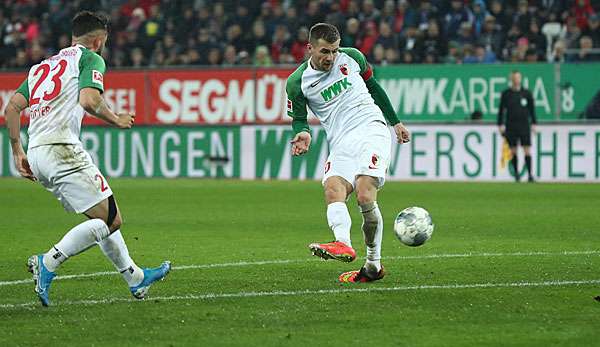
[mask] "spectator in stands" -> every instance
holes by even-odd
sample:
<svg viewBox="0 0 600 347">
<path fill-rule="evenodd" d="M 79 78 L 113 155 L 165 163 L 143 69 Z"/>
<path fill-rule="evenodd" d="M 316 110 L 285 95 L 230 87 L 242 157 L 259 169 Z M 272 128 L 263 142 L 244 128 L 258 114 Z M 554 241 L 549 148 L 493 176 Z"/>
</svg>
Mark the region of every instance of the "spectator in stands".
<svg viewBox="0 0 600 347">
<path fill-rule="evenodd" d="M 397 64 L 398 62 L 398 50 L 393 48 L 389 48 L 385 50 L 385 61 L 389 64 Z"/>
<path fill-rule="evenodd" d="M 459 34 L 455 36 L 456 41 L 463 45 L 469 44 L 472 45 L 475 43 L 475 38 L 473 34 L 473 31 L 471 23 L 465 21 L 460 25 L 460 29 L 458 33 Z"/>
<path fill-rule="evenodd" d="M 362 10 L 358 18 L 361 22 L 366 23 L 371 22 L 376 23 L 380 21 L 380 10 L 376 9 L 374 5 L 373 0 L 364 0 L 362 3 Z"/>
<path fill-rule="evenodd" d="M 401 33 L 406 27 L 413 26 L 417 26 L 417 14 L 414 8 L 409 4 L 408 0 L 400 0 L 398 6 L 398 10 L 392 28 L 395 33 Z"/>
<path fill-rule="evenodd" d="M 586 30 L 584 31 L 584 35 L 588 36 L 592 39 L 594 48 L 600 48 L 600 19 L 597 13 L 593 15 L 591 15 L 588 19 L 588 26 Z"/>
<path fill-rule="evenodd" d="M 360 21 L 355 18 L 349 18 L 346 22 L 346 29 L 341 37 L 341 41 L 340 45 L 343 47 L 356 47 L 358 39 L 360 27 Z"/>
<path fill-rule="evenodd" d="M 271 43 L 270 39 L 266 34 L 266 29 L 264 23 L 260 20 L 256 20 L 253 25 L 252 34 L 248 39 L 248 43 L 247 48 L 249 52 L 251 52 L 258 47 L 261 46 L 269 47 Z"/>
<path fill-rule="evenodd" d="M 421 43 L 418 36 L 419 31 L 416 27 L 412 26 L 411 27 L 407 27 L 400 39 L 399 44 L 399 49 L 403 55 L 403 59 L 402 59 L 404 63 L 414 63 L 418 61 L 422 54 L 422 50 Z M 408 55 L 405 53 L 409 53 Z"/>
<path fill-rule="evenodd" d="M 493 0 L 490 10 L 490 14 L 494 17 L 497 24 L 501 30 L 506 30 L 511 27 L 512 23 L 512 19 L 508 16 L 506 12 L 502 1 L 498 0 Z"/>
<path fill-rule="evenodd" d="M 301 24 L 299 19 L 298 19 L 296 7 L 291 6 L 286 10 L 286 15 L 285 22 L 288 27 L 289 31 L 293 34 L 297 32 L 301 27 Z M 343 25 L 339 27 L 343 27 Z"/>
<path fill-rule="evenodd" d="M 308 56 L 308 46 L 307 48 L 308 40 L 308 36 L 309 32 L 306 27 L 301 27 L 298 31 L 297 38 L 293 43 L 291 49 L 291 53 L 296 63 L 299 63 L 305 60 Z"/>
<path fill-rule="evenodd" d="M 578 43 L 581 36 L 581 30 L 577 23 L 575 17 L 568 17 L 566 25 L 566 33 L 564 34 L 564 38 L 568 49 L 577 48 Z"/>
<path fill-rule="evenodd" d="M 600 61 L 600 54 L 596 53 L 592 53 L 593 43 L 592 39 L 588 36 L 582 36 L 579 40 L 579 52 L 571 57 L 571 61 L 576 62 L 589 62 Z"/>
<path fill-rule="evenodd" d="M 473 18 L 473 14 L 469 9 L 465 7 L 463 1 L 459 0 L 451 0 L 451 9 L 445 17 L 445 22 L 446 24 L 445 31 L 450 39 L 459 39 L 459 30 L 462 31 L 462 29 L 465 25 L 466 22 L 470 29 L 472 24 Z"/>
<path fill-rule="evenodd" d="M 450 41 L 448 44 L 448 55 L 445 57 L 444 62 L 448 64 L 461 64 L 463 60 L 463 52 L 458 42 L 454 41 Z"/>
<path fill-rule="evenodd" d="M 221 65 L 221 52 L 219 48 L 217 47 L 213 47 L 209 50 L 207 60 L 208 61 L 208 65 L 212 66 L 216 66 Z M 267 56 L 268 54 L 268 49 L 267 51 Z"/>
<path fill-rule="evenodd" d="M 474 16 L 473 27 L 476 38 L 481 34 L 486 18 L 489 14 L 487 10 L 485 2 L 482 0 L 475 0 L 473 3 L 473 14 Z"/>
<path fill-rule="evenodd" d="M 436 7 L 432 5 L 431 1 L 427 0 L 419 1 L 419 7 L 416 13 L 416 23 L 411 23 L 408 25 L 414 25 L 420 29 L 418 30 L 426 30 L 431 20 L 437 20 L 438 16 Z"/>
<path fill-rule="evenodd" d="M 527 32 L 526 36 L 529 41 L 530 48 L 534 50 L 535 54 L 537 55 L 539 59 L 543 59 L 543 57 L 546 51 L 547 44 L 547 40 L 545 36 L 540 32 L 540 28 L 538 24 L 537 20 L 532 20 L 529 27 L 529 31 Z"/>
<path fill-rule="evenodd" d="M 590 0 L 575 0 L 570 12 L 574 16 L 576 23 L 577 27 L 582 31 L 586 30 L 588 27 L 588 18 L 595 14 L 594 10 L 590 3 Z"/>
<path fill-rule="evenodd" d="M 283 54 L 289 53 L 291 49 L 290 35 L 285 25 L 278 25 L 275 30 L 275 32 L 273 37 L 273 41 L 270 48 L 270 53 L 272 58 L 275 63 L 281 63 L 280 59 L 280 55 Z"/>
<path fill-rule="evenodd" d="M 484 46 L 486 50 L 494 53 L 497 57 L 501 55 L 502 51 L 503 39 L 503 34 L 501 30 L 499 30 L 494 17 L 489 14 L 485 19 L 483 27 L 478 39 L 477 43 Z"/>
<path fill-rule="evenodd" d="M 326 18 L 326 23 L 333 25 L 337 28 L 342 28 L 345 26 L 346 18 L 344 14 L 341 10 L 341 6 L 339 2 L 337 1 L 333 1 L 329 6 L 329 10 L 327 15 Z"/>
<path fill-rule="evenodd" d="M 257 67 L 268 67 L 272 66 L 272 61 L 267 47 L 263 45 L 261 45 L 256 48 L 253 61 L 253 65 Z"/>
<path fill-rule="evenodd" d="M 439 62 L 439 57 L 447 55 L 447 47 L 446 42 L 441 36 L 437 22 L 435 20 L 431 20 L 429 24 L 425 35 L 422 41 L 422 45 L 425 55 L 432 55 L 428 63 Z M 422 60 L 425 60 L 426 56 L 422 56 Z"/>
<path fill-rule="evenodd" d="M 379 35 L 376 41 L 376 44 L 381 45 L 385 49 L 391 48 L 396 50 L 398 47 L 398 43 L 396 37 L 392 31 L 392 27 L 388 22 L 382 21 L 379 26 Z"/>
<path fill-rule="evenodd" d="M 247 45 L 246 41 L 243 36 L 242 28 L 240 24 L 233 24 L 228 27 L 226 34 L 226 42 L 234 47 L 236 51 L 241 51 L 247 49 Z"/>
<path fill-rule="evenodd" d="M 517 10 L 515 14 L 513 19 L 513 23 L 519 27 L 520 31 L 524 33 L 528 31 L 530 24 L 533 19 L 533 16 L 530 11 L 529 8 L 528 0 L 519 0 Z"/>
<path fill-rule="evenodd" d="M 366 56 L 370 56 L 370 52 L 371 52 L 378 38 L 378 34 L 375 22 L 367 22 L 366 27 L 362 36 L 357 42 L 357 48 Z"/>
<path fill-rule="evenodd" d="M 555 41 L 551 57 L 548 62 L 555 63 L 564 63 L 566 59 L 566 44 L 564 40 L 560 39 L 556 41 Z"/>
<path fill-rule="evenodd" d="M 235 46 L 231 45 L 227 45 L 224 50 L 223 56 L 223 60 L 222 65 L 225 67 L 231 67 L 236 65 L 237 63 L 237 54 Z"/>
<path fill-rule="evenodd" d="M 130 56 L 131 66 L 134 67 L 143 67 L 145 64 L 143 51 L 140 48 L 136 47 L 131 50 Z"/>
</svg>

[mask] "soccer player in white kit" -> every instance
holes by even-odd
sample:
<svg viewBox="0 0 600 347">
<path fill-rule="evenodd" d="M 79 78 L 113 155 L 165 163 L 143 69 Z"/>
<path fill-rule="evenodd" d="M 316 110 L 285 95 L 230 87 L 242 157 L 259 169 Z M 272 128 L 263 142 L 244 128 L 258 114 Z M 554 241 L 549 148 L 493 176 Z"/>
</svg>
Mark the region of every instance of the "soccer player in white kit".
<svg viewBox="0 0 600 347">
<path fill-rule="evenodd" d="M 45 254 L 31 256 L 28 261 L 29 270 L 33 273 L 36 292 L 43 306 L 49 306 L 49 289 L 57 269 L 63 262 L 97 244 L 123 276 L 133 296 L 142 300 L 153 283 L 164 278 L 171 268 L 170 261 L 163 262 L 159 267 L 150 269 L 138 267 L 130 256 L 120 230 L 122 220 L 120 212 L 107 181 L 94 164 L 80 141 L 80 129 L 84 111 L 122 129 L 132 128 L 135 115 L 128 113 L 116 114 L 108 108 L 101 95 L 104 91 L 103 78 L 105 71 L 105 63 L 100 54 L 107 40 L 107 17 L 83 10 L 72 19 L 72 45 L 31 68 L 26 79 L 11 98 L 6 110 L 7 125 L 16 167 L 22 176 L 33 181 L 38 181 L 59 200 L 67 211 L 85 214 L 89 219 L 73 228 Z M 20 139 L 20 112 L 30 107 L 30 115 L 28 151 L 24 152 Z"/>
<path fill-rule="evenodd" d="M 307 118 L 307 106 L 316 115 L 326 132 L 330 152 L 324 167 L 323 185 L 327 204 L 327 221 L 335 236 L 335 241 L 327 243 L 315 243 L 308 245 L 313 254 L 322 258 L 350 262 L 355 259 L 356 253 L 352 247 L 350 237 L 351 220 L 346 203 L 348 197 L 354 190 L 363 218 L 362 229 L 367 250 L 365 265 L 360 270 L 343 273 L 339 277 L 340 282 L 368 282 L 382 279 L 385 273 L 380 261 L 383 229 L 383 219 L 376 201 L 378 189 L 383 186 L 391 154 L 391 135 L 386 123 L 393 126 L 399 144 L 410 141 L 410 133 L 399 121 L 385 92 L 373 77 L 372 70 L 362 53 L 354 48 L 339 48 L 340 36 L 336 26 L 319 22 L 310 29 L 308 46 L 310 58 L 296 69 L 288 78 L 286 88 L 288 99 L 288 115 L 293 118 L 292 125 L 296 135 L 292 141 L 292 155 L 302 155 L 308 151 L 311 140 Z"/>
</svg>

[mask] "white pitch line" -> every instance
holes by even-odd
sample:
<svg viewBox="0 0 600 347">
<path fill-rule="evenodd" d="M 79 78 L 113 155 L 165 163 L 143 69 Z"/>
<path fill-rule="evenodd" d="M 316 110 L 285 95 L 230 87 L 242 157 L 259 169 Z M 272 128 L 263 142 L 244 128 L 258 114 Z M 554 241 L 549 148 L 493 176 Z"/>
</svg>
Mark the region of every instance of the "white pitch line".
<svg viewBox="0 0 600 347">
<path fill-rule="evenodd" d="M 596 255 L 600 254 L 600 250 L 590 250 L 586 251 L 575 251 L 545 252 L 541 251 L 535 252 L 492 253 L 473 253 L 441 254 L 420 255 L 412 256 L 397 256 L 383 257 L 384 260 L 403 260 L 426 259 L 451 258 L 491 257 L 508 257 L 531 256 L 560 256 L 583 255 Z M 271 265 L 312 262 L 317 261 L 315 258 L 306 258 L 308 259 L 286 260 L 245 261 L 222 263 L 173 266 L 173 270 L 203 269 L 229 267 L 237 267 Z M 91 273 L 57 276 L 55 280 L 75 279 L 105 276 L 118 274 L 118 272 L 108 271 Z M 8 286 L 32 283 L 32 279 L 25 279 L 21 280 L 0 281 L 0 286 Z"/>
<path fill-rule="evenodd" d="M 508 288 L 531 287 L 568 286 L 591 285 L 600 284 L 600 279 L 593 280 L 562 280 L 535 282 L 489 283 L 457 284 L 433 285 L 397 286 L 393 287 L 374 287 L 352 288 L 332 289 L 288 291 L 271 291 L 249 292 L 225 293 L 192 294 L 182 295 L 149 297 L 147 301 L 168 301 L 201 300 L 237 298 L 271 297 L 288 296 L 318 295 L 375 292 L 385 292 L 429 290 L 465 289 L 488 288 Z M 130 298 L 105 298 L 107 299 L 93 300 L 63 301 L 55 304 L 59 306 L 68 305 L 92 305 L 122 303 L 124 302 L 131 303 L 140 302 Z M 10 304 L 0 304 L 0 309 L 25 308 L 29 308 L 41 305 L 37 302 L 26 302 L 28 303 Z"/>
</svg>

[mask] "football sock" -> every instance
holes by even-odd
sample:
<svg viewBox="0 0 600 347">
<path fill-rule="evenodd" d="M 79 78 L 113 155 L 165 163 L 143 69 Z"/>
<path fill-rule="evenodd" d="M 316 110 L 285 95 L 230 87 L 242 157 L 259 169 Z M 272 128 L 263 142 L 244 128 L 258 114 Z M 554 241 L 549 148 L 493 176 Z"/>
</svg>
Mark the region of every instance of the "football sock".
<svg viewBox="0 0 600 347">
<path fill-rule="evenodd" d="M 136 265 L 130 256 L 126 245 L 120 230 L 117 230 L 108 237 L 98 243 L 100 248 L 107 258 L 109 258 L 116 268 L 121 274 L 130 287 L 139 285 L 143 280 L 144 275 L 142 269 Z"/>
<path fill-rule="evenodd" d="M 336 241 L 340 241 L 351 247 L 350 233 L 351 223 L 351 218 L 346 205 L 344 202 L 335 202 L 327 205 L 327 216 L 328 224 L 334 234 Z"/>
<path fill-rule="evenodd" d="M 103 220 L 99 219 L 91 219 L 80 224 L 71 229 L 64 237 L 43 256 L 43 263 L 49 271 L 53 272 L 68 258 L 78 254 L 93 246 L 96 243 L 107 237 L 110 233 L 109 228 Z"/>
<path fill-rule="evenodd" d="M 525 161 L 527 168 L 528 173 L 528 177 L 532 177 L 531 159 L 531 155 L 526 155 L 525 157 Z"/>
<path fill-rule="evenodd" d="M 367 247 L 367 257 L 365 266 L 369 272 L 377 272 L 381 269 L 381 265 L 380 261 L 381 257 L 381 249 L 383 230 L 383 219 L 376 201 L 360 205 L 358 205 L 363 216 L 362 230 L 364 235 L 365 244 Z"/>
<path fill-rule="evenodd" d="M 515 154 L 511 160 L 511 164 L 513 168 L 514 172 L 514 175 L 517 180 L 519 178 L 518 163 L 518 159 L 516 155 Z"/>
</svg>

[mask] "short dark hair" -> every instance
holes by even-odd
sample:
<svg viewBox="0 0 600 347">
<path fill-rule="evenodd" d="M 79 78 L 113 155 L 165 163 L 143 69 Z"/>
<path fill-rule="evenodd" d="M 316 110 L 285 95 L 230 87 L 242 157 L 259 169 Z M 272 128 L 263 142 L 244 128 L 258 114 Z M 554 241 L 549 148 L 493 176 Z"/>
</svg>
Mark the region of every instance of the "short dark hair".
<svg viewBox="0 0 600 347">
<path fill-rule="evenodd" d="M 333 43 L 339 39 L 340 39 L 340 35 L 338 29 L 333 25 L 326 23 L 317 23 L 311 27 L 309 34 L 309 42 L 314 43 L 320 39 L 324 39 L 327 43 Z"/>
<path fill-rule="evenodd" d="M 103 30 L 108 31 L 108 17 L 101 13 L 97 13 L 89 11 L 82 11 L 77 13 L 74 17 L 72 21 L 72 34 L 75 38 L 89 33 L 98 30 Z"/>
</svg>

